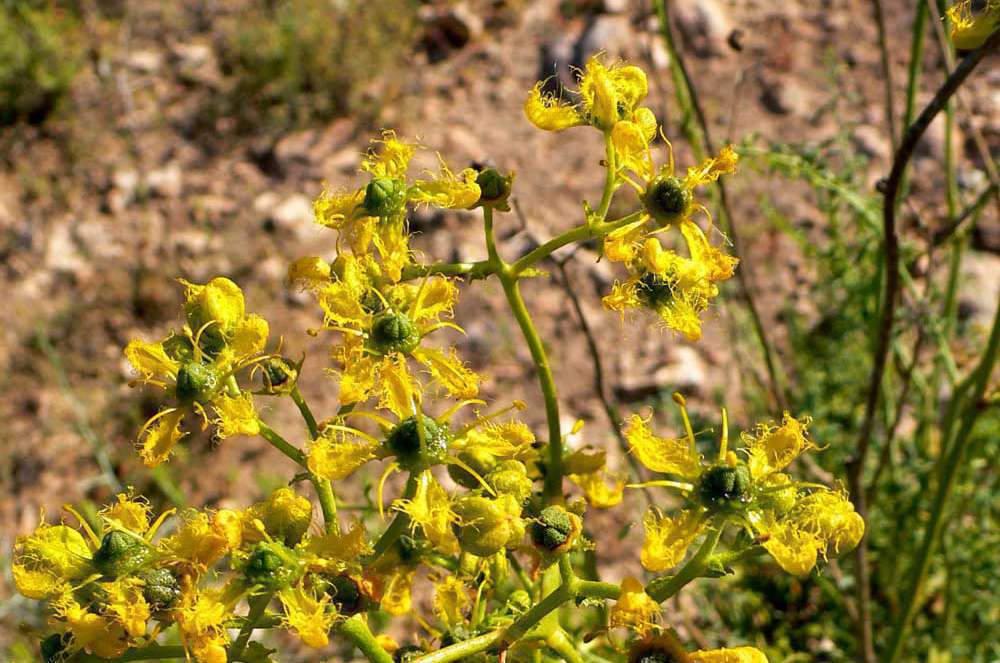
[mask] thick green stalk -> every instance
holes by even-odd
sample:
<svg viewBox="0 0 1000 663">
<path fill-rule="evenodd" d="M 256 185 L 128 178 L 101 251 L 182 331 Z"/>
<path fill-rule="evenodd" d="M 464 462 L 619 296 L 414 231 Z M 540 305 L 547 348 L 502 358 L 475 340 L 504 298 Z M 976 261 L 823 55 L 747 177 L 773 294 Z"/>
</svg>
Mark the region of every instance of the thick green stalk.
<svg viewBox="0 0 1000 663">
<path fill-rule="evenodd" d="M 724 527 L 721 526 L 709 532 L 696 554 L 672 577 L 661 577 L 650 582 L 647 586 L 647 592 L 654 600 L 661 603 L 672 597 L 690 582 L 702 576 L 723 532 Z"/>
<path fill-rule="evenodd" d="M 501 635 L 501 631 L 492 631 L 485 634 L 465 640 L 412 660 L 412 663 L 450 663 L 463 660 L 473 655 L 487 650 L 497 642 Z"/>
<path fill-rule="evenodd" d="M 545 643 L 562 658 L 566 663 L 584 663 L 584 659 L 578 650 L 576 644 L 572 642 L 563 629 L 559 628 L 549 635 Z"/>
<path fill-rule="evenodd" d="M 393 663 L 393 658 L 378 642 L 361 615 L 356 615 L 339 624 L 338 631 L 354 644 L 371 663 Z"/>
<path fill-rule="evenodd" d="M 265 614 L 267 607 L 273 596 L 273 592 L 269 592 L 253 597 L 249 601 L 249 612 L 244 625 L 241 629 L 235 641 L 229 651 L 228 656 L 228 661 L 238 661 L 240 656 L 242 655 L 250 639 L 257 624 Z"/>
<path fill-rule="evenodd" d="M 336 499 L 330 480 L 311 475 L 311 480 L 316 490 L 327 531 L 339 529 L 339 522 L 337 518 L 337 506 Z M 312 440 L 316 440 L 319 436 L 319 431 L 316 419 L 307 403 L 296 385 L 292 389 L 289 395 L 299 410 L 308 430 Z"/>
<path fill-rule="evenodd" d="M 895 624 L 885 660 L 889 663 L 896 663 L 902 654 L 907 633 L 919 605 L 931 557 L 940 541 L 947 504 L 973 428 L 982 410 L 981 402 L 985 395 L 993 369 L 996 364 L 1000 345 L 1000 299 L 985 352 L 972 375 L 973 388 L 962 410 L 960 426 L 955 438 L 948 446 L 948 451 L 942 467 L 928 522 L 914 561 L 906 591 L 902 594 L 904 603 Z"/>
</svg>

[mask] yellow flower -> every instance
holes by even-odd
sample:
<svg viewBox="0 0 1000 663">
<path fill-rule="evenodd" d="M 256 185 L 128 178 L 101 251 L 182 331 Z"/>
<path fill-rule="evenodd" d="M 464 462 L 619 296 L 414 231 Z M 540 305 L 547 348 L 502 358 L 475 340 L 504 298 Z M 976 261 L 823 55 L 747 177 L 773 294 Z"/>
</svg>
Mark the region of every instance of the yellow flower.
<svg viewBox="0 0 1000 663">
<path fill-rule="evenodd" d="M 664 571 L 680 563 L 694 540 L 709 527 L 720 529 L 730 522 L 746 530 L 786 571 L 798 575 L 809 573 L 820 555 L 825 557 L 831 548 L 837 554 L 857 546 L 866 526 L 845 495 L 815 484 L 798 483 L 782 472 L 800 453 L 816 447 L 807 437 L 808 418 L 796 419 L 786 413 L 781 425 L 770 423 L 758 425 L 754 435 L 743 434 L 745 462 L 728 448 L 728 422 L 723 409 L 721 445 L 716 461 L 707 465 L 696 452 L 693 432 L 682 395 L 675 394 L 687 434 L 685 439 L 655 437 L 643 420 L 635 416 L 629 421 L 625 433 L 635 457 L 649 469 L 678 477 L 684 481 L 658 480 L 645 485 L 660 485 L 680 490 L 689 503 L 675 516 L 668 516 L 651 509 L 644 519 L 646 538 L 642 551 L 642 565 L 650 571 Z"/>
<path fill-rule="evenodd" d="M 310 571 L 331 573 L 342 570 L 347 563 L 355 561 L 363 555 L 371 551 L 366 539 L 366 532 L 363 524 L 359 519 L 348 530 L 344 531 L 333 529 L 318 536 L 308 537 L 299 544 L 296 549 L 301 555 L 306 566 Z"/>
<path fill-rule="evenodd" d="M 984 7 L 981 2 L 978 9 L 973 8 L 975 3 L 970 0 L 960 0 L 947 9 L 947 16 L 951 24 L 951 38 L 956 49 L 963 50 L 972 50 L 980 47 L 1000 24 L 1000 0 L 987 0 Z"/>
<path fill-rule="evenodd" d="M 73 581 L 82 579 L 95 572 L 90 562 L 93 552 L 86 539 L 77 531 L 65 525 L 50 526 L 44 523 L 44 512 L 39 525 L 32 534 L 18 537 L 15 545 L 12 566 L 13 579 L 18 590 L 25 597 L 42 600 L 65 592 Z"/>
<path fill-rule="evenodd" d="M 189 511 L 182 514 L 182 524 L 175 533 L 161 540 L 158 547 L 165 558 L 171 563 L 196 574 L 200 574 L 228 553 L 238 548 L 242 542 L 243 516 L 235 511 L 223 509 L 215 512 Z"/>
<path fill-rule="evenodd" d="M 450 629 L 465 622 L 465 613 L 473 606 L 466 584 L 455 576 L 449 575 L 434 584 L 434 592 L 433 609 L 438 618 Z"/>
<path fill-rule="evenodd" d="M 621 593 L 615 604 L 609 612 L 609 628 L 624 627 L 640 634 L 646 634 L 652 631 L 659 617 L 661 610 L 659 604 L 646 593 L 642 584 L 637 578 L 630 576 L 624 579 L 621 584 Z"/>
<path fill-rule="evenodd" d="M 419 529 L 423 535 L 441 554 L 458 554 L 459 544 L 451 525 L 459 520 L 451 508 L 449 496 L 428 470 L 419 475 L 417 490 L 412 499 L 398 499 L 394 506 L 395 509 L 408 515 L 411 529 L 415 530 Z"/>
<path fill-rule="evenodd" d="M 340 241 L 346 243 L 352 252 L 359 255 L 369 255 L 372 245 L 377 250 L 386 273 L 393 281 L 399 281 L 403 267 L 410 262 L 408 235 L 406 224 L 407 205 L 426 204 L 442 208 L 471 208 L 479 201 L 481 190 L 476 182 L 477 172 L 470 168 L 454 174 L 440 158 L 439 173 L 428 173 L 425 178 L 409 183 L 406 177 L 410 162 L 417 149 L 416 145 L 398 140 L 393 131 L 385 131 L 364 157 L 361 168 L 372 176 L 364 188 L 350 192 L 325 190 L 313 206 L 317 223 L 339 231 Z"/>
<path fill-rule="evenodd" d="M 295 546 L 303 539 L 312 522 L 312 504 L 309 499 L 296 494 L 292 489 L 284 487 L 273 490 L 267 500 L 252 505 L 244 512 L 244 522 L 250 523 L 257 519 L 263 524 L 267 535 L 275 538 L 290 546 Z M 243 540 L 261 541 L 260 533 L 250 526 L 243 529 Z"/>
<path fill-rule="evenodd" d="M 598 471 L 585 474 L 571 474 L 567 477 L 583 490 L 588 503 L 594 508 L 601 509 L 611 508 L 621 503 L 623 498 L 626 481 L 624 475 Z"/>
<path fill-rule="evenodd" d="M 337 612 L 330 604 L 330 597 L 324 594 L 317 599 L 312 593 L 300 585 L 280 590 L 277 595 L 284 610 L 284 625 L 295 631 L 304 644 L 313 648 L 323 648 L 329 644 L 328 633 L 337 619 Z"/>
<path fill-rule="evenodd" d="M 692 652 L 686 652 L 674 636 L 663 635 L 647 636 L 633 644 L 630 649 L 628 659 L 629 663 L 634 663 L 645 660 L 689 660 L 699 663 L 768 663 L 765 655 L 754 647 L 725 648 L 714 650 L 704 650 Z"/>
<path fill-rule="evenodd" d="M 370 260 L 346 255 L 339 260 L 338 278 L 318 291 L 319 302 L 324 311 L 326 328 L 342 333 L 342 340 L 331 352 L 340 376 L 340 401 L 345 404 L 358 403 L 377 395 L 380 405 L 401 417 L 411 413 L 415 404 L 419 404 L 423 390 L 421 382 L 408 366 L 410 358 L 425 368 L 430 379 L 427 383 L 439 386 L 452 396 L 463 399 L 475 398 L 481 378 L 465 366 L 453 350 L 447 351 L 423 345 L 423 339 L 438 329 L 457 326 L 441 319 L 451 315 L 457 296 L 457 287 L 444 277 L 429 277 L 419 284 L 400 284 L 380 285 Z"/>
<path fill-rule="evenodd" d="M 580 76 L 579 104 L 571 104 L 543 92 L 544 83 L 540 82 L 533 87 L 524 106 L 524 112 L 529 121 L 537 127 L 547 131 L 561 131 L 567 128 L 588 124 L 604 131 L 611 131 L 615 124 L 622 120 L 646 122 L 651 111 L 637 107 L 648 93 L 648 85 L 645 73 L 637 66 L 614 64 L 608 67 L 597 56 L 590 58 Z"/>
<path fill-rule="evenodd" d="M 80 650 L 104 658 L 118 658 L 130 647 L 130 638 L 121 624 L 111 616 L 89 610 L 87 606 L 82 605 L 69 595 L 64 595 L 52 603 L 53 615 L 49 621 L 52 628 L 57 631 L 71 636 L 69 650 Z"/>
<path fill-rule="evenodd" d="M 664 516 L 651 507 L 644 516 L 645 537 L 641 553 L 641 562 L 644 568 L 653 572 L 660 572 L 668 570 L 681 562 L 691 544 L 707 528 L 707 522 L 700 511 L 684 510 L 676 517 Z"/>
<path fill-rule="evenodd" d="M 342 481 L 368 462 L 376 457 L 376 452 L 380 445 L 378 441 L 357 435 L 338 427 L 326 427 L 321 431 L 320 436 L 310 443 L 307 459 L 309 470 L 317 476 L 334 481 Z"/>
<path fill-rule="evenodd" d="M 226 663 L 229 640 L 225 626 L 226 620 L 232 616 L 232 604 L 236 600 L 227 596 L 225 589 L 209 589 L 201 590 L 190 583 L 182 587 L 180 604 L 175 614 L 181 641 L 186 651 L 199 663 Z"/>
<path fill-rule="evenodd" d="M 196 411 L 207 425 L 209 418 L 205 408 L 212 405 L 215 413 L 216 434 L 220 439 L 239 434 L 252 435 L 260 431 L 250 393 L 239 393 L 234 380 L 238 372 L 260 360 L 268 335 L 267 323 L 256 315 L 245 315 L 243 296 L 238 287 L 226 278 L 216 278 L 204 286 L 188 283 L 185 308 L 188 322 L 181 335 L 172 334 L 162 341 L 153 343 L 133 339 L 125 349 L 125 355 L 139 376 L 139 381 L 161 387 L 173 396 L 176 404 L 162 409 L 145 423 L 139 433 L 140 455 L 148 467 L 154 467 L 165 461 L 185 434 L 181 429 L 181 422 L 186 415 Z"/>
</svg>

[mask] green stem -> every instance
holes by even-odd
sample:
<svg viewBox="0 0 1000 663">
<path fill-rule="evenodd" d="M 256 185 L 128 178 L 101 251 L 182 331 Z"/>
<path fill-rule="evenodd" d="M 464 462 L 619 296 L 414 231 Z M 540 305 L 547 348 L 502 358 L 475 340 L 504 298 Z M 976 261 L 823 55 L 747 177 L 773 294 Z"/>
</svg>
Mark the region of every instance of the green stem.
<svg viewBox="0 0 1000 663">
<path fill-rule="evenodd" d="M 601 200 L 595 217 L 602 223 L 605 219 L 610 208 L 616 186 L 617 178 L 617 169 L 616 156 L 610 130 L 604 132 L 606 163 L 606 175 L 604 187 Z"/>
<path fill-rule="evenodd" d="M 229 652 L 228 659 L 231 661 L 238 661 L 245 649 L 252 635 L 258 621 L 263 617 L 270 602 L 273 596 L 273 592 L 268 592 L 249 599 L 249 604 L 250 608 L 246 620 Z"/>
<path fill-rule="evenodd" d="M 721 537 L 724 527 L 720 526 L 708 534 L 696 554 L 673 576 L 655 579 L 647 585 L 647 593 L 657 602 L 662 603 L 673 596 L 690 582 L 702 576 L 707 564 Z"/>
<path fill-rule="evenodd" d="M 973 428 L 982 410 L 981 402 L 985 395 L 1000 347 L 1000 299 L 985 352 L 972 375 L 974 387 L 963 409 L 960 426 L 954 440 L 948 447 L 948 452 L 941 469 L 940 478 L 927 525 L 913 565 L 908 585 L 904 594 L 904 605 L 895 623 L 886 659 L 887 663 L 895 663 L 901 656 L 906 636 L 918 606 L 927 574 L 931 557 L 941 537 L 947 504 Z"/>
<path fill-rule="evenodd" d="M 502 631 L 491 631 L 491 632 L 466 640 L 414 659 L 411 663 L 451 663 L 455 661 L 459 661 L 488 649 L 499 640 Z"/>
<path fill-rule="evenodd" d="M 545 643 L 559 655 L 562 659 L 568 663 L 583 663 L 584 659 L 579 652 L 576 645 L 571 641 L 563 629 L 559 628 L 549 635 Z"/>
<path fill-rule="evenodd" d="M 310 472 L 309 477 L 316 490 L 327 529 L 337 526 L 336 509 L 336 504 L 331 485 L 329 481 L 316 476 Z M 282 453 L 302 467 L 308 469 L 306 454 L 286 440 L 263 421 L 258 419 L 261 436 Z"/>
<path fill-rule="evenodd" d="M 299 410 L 306 425 L 312 439 L 318 438 L 319 434 L 317 422 L 310 408 L 301 393 L 297 385 L 290 391 L 289 395 Z"/>
<path fill-rule="evenodd" d="M 307 467 L 307 459 L 305 454 L 299 449 L 290 443 L 263 421 L 259 420 L 260 435 L 275 448 L 297 464 L 303 467 Z"/>
<path fill-rule="evenodd" d="M 613 221 L 578 226 L 559 235 L 531 251 L 510 265 L 509 270 L 513 276 L 518 276 L 526 269 L 544 259 L 563 246 L 576 242 L 603 237 L 615 230 L 631 223 L 639 221 L 643 214 L 641 210 Z"/>
<path fill-rule="evenodd" d="M 338 628 L 339 632 L 354 644 L 368 660 L 374 663 L 393 663 L 393 658 L 378 642 L 361 615 L 355 615 L 342 623 Z"/>
<path fill-rule="evenodd" d="M 402 535 L 410 525 L 410 518 L 405 512 L 398 511 L 393 520 L 374 545 L 372 553 L 366 563 L 371 564 L 387 551 Z M 416 494 L 419 484 L 419 474 L 410 474 L 401 499 L 412 499 Z"/>
</svg>

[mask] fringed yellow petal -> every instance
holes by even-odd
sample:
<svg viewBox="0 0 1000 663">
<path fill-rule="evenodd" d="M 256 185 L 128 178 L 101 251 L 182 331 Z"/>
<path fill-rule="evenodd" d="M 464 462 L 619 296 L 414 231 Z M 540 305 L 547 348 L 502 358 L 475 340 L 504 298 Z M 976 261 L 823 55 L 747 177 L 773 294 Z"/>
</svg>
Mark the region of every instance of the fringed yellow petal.
<svg viewBox="0 0 1000 663">
<path fill-rule="evenodd" d="M 595 472 L 581 475 L 575 474 L 569 475 L 569 478 L 583 490 L 588 502 L 593 508 L 602 509 L 611 508 L 621 503 L 626 483 L 625 476 L 603 472 Z M 612 481 L 609 486 L 608 480 Z"/>
<path fill-rule="evenodd" d="M 400 281 L 403 267 L 410 263 L 409 234 L 406 229 L 406 223 L 404 218 L 391 217 L 378 223 L 373 241 L 382 259 L 384 271 L 393 282 Z"/>
<path fill-rule="evenodd" d="M 324 313 L 325 324 L 330 325 L 361 329 L 366 325 L 369 315 L 360 304 L 360 298 L 363 294 L 355 284 L 343 280 L 339 280 L 323 287 L 318 294 L 318 301 Z"/>
<path fill-rule="evenodd" d="M 643 107 L 636 109 L 632 119 L 633 122 L 640 127 L 643 136 L 647 144 L 652 142 L 657 134 L 658 122 L 655 115 L 651 109 Z"/>
<path fill-rule="evenodd" d="M 604 254 L 610 261 L 629 263 L 635 259 L 645 231 L 645 219 L 622 227 L 613 231 L 606 236 L 603 243 Z"/>
<path fill-rule="evenodd" d="M 134 493 L 131 489 L 127 492 L 118 494 L 114 503 L 103 508 L 99 513 L 101 520 L 115 529 L 125 529 L 144 536 L 150 526 L 151 507 L 146 499 L 134 497 Z"/>
<path fill-rule="evenodd" d="M 624 120 L 616 123 L 613 127 L 611 137 L 617 157 L 622 167 L 633 172 L 644 181 L 650 180 L 653 176 L 653 166 L 650 155 L 649 141 L 646 137 L 646 128 L 633 121 Z"/>
<path fill-rule="evenodd" d="M 342 229 L 347 221 L 352 220 L 355 216 L 364 199 L 364 190 L 344 191 L 334 191 L 324 188 L 322 194 L 314 201 L 313 210 L 315 219 L 318 224 L 334 229 Z"/>
<path fill-rule="evenodd" d="M 15 584 L 21 594 L 29 598 L 44 599 L 59 594 L 69 582 L 86 576 L 93 572 L 90 562 L 92 552 L 85 538 L 76 530 L 64 525 L 50 526 L 42 521 L 33 533 L 16 539 L 12 563 L 12 567 Z"/>
<path fill-rule="evenodd" d="M 452 524 L 458 519 L 451 510 L 449 496 L 429 472 L 421 474 L 419 486 L 413 498 L 409 500 L 399 500 L 394 507 L 410 516 L 412 528 L 420 527 L 426 537 L 442 554 L 457 554 L 459 550 L 458 542 L 452 529 Z"/>
<path fill-rule="evenodd" d="M 464 365 L 453 348 L 449 354 L 437 348 L 421 347 L 414 350 L 413 355 L 420 362 L 427 367 L 434 380 L 443 387 L 451 396 L 461 399 L 472 399 L 478 394 L 480 377 Z"/>
<path fill-rule="evenodd" d="M 312 504 L 309 499 L 295 493 L 291 488 L 281 487 L 273 491 L 265 501 L 256 503 L 247 509 L 244 514 L 245 522 L 258 520 L 263 524 L 267 534 L 290 545 L 297 545 L 309 529 L 312 521 Z"/>
<path fill-rule="evenodd" d="M 737 648 L 726 648 L 715 650 L 693 652 L 689 654 L 691 660 L 697 663 L 768 663 L 768 660 L 764 653 L 753 647 L 739 647 Z"/>
<path fill-rule="evenodd" d="M 224 334 L 231 334 L 245 317 L 245 303 L 242 291 L 233 281 L 224 277 L 216 277 L 203 286 L 181 280 L 187 289 L 185 295 L 185 309 L 191 329 L 196 331 L 213 321 Z"/>
<path fill-rule="evenodd" d="M 641 562 L 643 567 L 650 571 L 661 572 L 669 569 L 680 563 L 694 540 L 706 528 L 706 523 L 699 513 L 691 511 L 683 511 L 676 517 L 663 516 L 651 507 L 644 516 L 645 538 L 641 553 Z"/>
<path fill-rule="evenodd" d="M 304 541 L 301 549 L 314 558 L 308 561 L 309 565 L 318 564 L 322 567 L 328 561 L 341 563 L 354 561 L 361 556 L 370 552 L 370 547 L 367 542 L 365 529 L 363 523 L 359 520 L 353 523 L 349 529 L 341 531 L 333 530 L 316 537 L 311 537 Z"/>
<path fill-rule="evenodd" d="M 631 280 L 624 282 L 615 282 L 610 293 L 602 298 L 602 306 L 607 310 L 619 312 L 623 318 L 626 311 L 637 308 L 641 306 L 641 301 L 638 299 L 635 280 Z"/>
<path fill-rule="evenodd" d="M 242 392 L 238 397 L 231 397 L 222 394 L 213 401 L 213 407 L 218 417 L 215 421 L 217 438 L 224 439 L 237 435 L 253 436 L 260 434 L 260 426 L 258 417 L 254 407 L 252 394 L 248 392 Z"/>
<path fill-rule="evenodd" d="M 139 453 L 147 467 L 156 467 L 169 458 L 174 446 L 187 434 L 180 430 L 180 423 L 187 411 L 183 409 L 174 409 L 165 412 L 151 425 L 146 428 L 140 440 L 141 447 Z"/>
<path fill-rule="evenodd" d="M 199 591 L 196 586 L 184 586 L 182 590 L 179 608 L 175 612 L 181 641 L 188 653 L 199 663 L 226 663 L 229 640 L 225 627 L 225 623 L 231 612 L 226 603 L 222 601 L 221 592 L 210 590 Z"/>
<path fill-rule="evenodd" d="M 336 429 L 327 428 L 309 445 L 307 461 L 309 470 L 318 476 L 333 481 L 343 480 L 374 458 L 377 447 L 371 440 Z"/>
<path fill-rule="evenodd" d="M 102 611 L 115 619 L 129 636 L 133 638 L 140 638 L 145 635 L 147 622 L 151 617 L 152 611 L 142 594 L 142 582 L 135 577 L 126 577 L 110 583 L 100 583 L 105 599 Z"/>
<path fill-rule="evenodd" d="M 624 627 L 640 634 L 646 634 L 652 631 L 660 613 L 660 605 L 647 594 L 641 582 L 636 577 L 628 576 L 621 582 L 621 594 L 609 613 L 609 628 Z"/>
<path fill-rule="evenodd" d="M 580 93 L 583 107 L 590 122 L 601 129 L 609 129 L 620 119 L 618 90 L 609 70 L 597 58 L 591 58 L 586 64 L 580 84 Z"/>
<path fill-rule="evenodd" d="M 440 172 L 435 178 L 415 181 L 407 193 L 407 197 L 411 202 L 428 204 L 436 207 L 454 209 L 467 209 L 478 203 L 482 191 L 476 181 L 478 173 L 470 168 L 465 169 L 457 176 L 441 161 Z"/>
<path fill-rule="evenodd" d="M 691 451 L 689 440 L 682 438 L 663 438 L 653 435 L 646 422 L 637 415 L 633 415 L 626 424 L 624 434 L 630 446 L 631 451 L 644 466 L 653 471 L 676 475 L 688 479 L 696 479 L 701 473 L 701 457 Z"/>
<path fill-rule="evenodd" d="M 255 314 L 250 314 L 236 326 L 230 343 L 230 347 L 237 361 L 263 352 L 267 343 L 269 332 L 269 326 L 266 320 Z"/>
<path fill-rule="evenodd" d="M 846 496 L 841 493 L 828 490 L 818 490 L 802 498 L 796 505 L 792 518 L 799 526 L 814 533 L 838 554 L 849 551 L 857 546 L 865 532 L 865 523 Z"/>
<path fill-rule="evenodd" d="M 380 604 L 381 608 L 391 615 L 398 616 L 409 613 L 412 607 L 411 596 L 411 590 L 416 570 L 410 567 L 398 567 L 386 578 Z"/>
<path fill-rule="evenodd" d="M 404 178 L 410 162 L 415 153 L 416 145 L 398 140 L 394 131 L 386 130 L 381 133 L 381 139 L 372 140 L 372 147 L 366 155 L 360 168 L 376 177 L 384 177 L 396 179 Z"/>
<path fill-rule="evenodd" d="M 196 573 L 202 572 L 232 550 L 239 546 L 242 540 L 242 529 L 239 514 L 230 510 L 221 510 L 211 514 L 204 512 L 190 511 L 182 514 L 182 524 L 177 531 L 160 542 L 159 547 L 165 557 L 173 563 L 189 567 Z"/>
<path fill-rule="evenodd" d="M 584 120 L 573 106 L 542 92 L 543 83 L 539 82 L 532 89 L 524 106 L 524 111 L 527 118 L 533 125 L 542 130 L 559 132 L 568 128 L 585 124 Z"/>
<path fill-rule="evenodd" d="M 69 594 L 52 603 L 53 616 L 50 621 L 54 629 L 72 635 L 72 649 L 81 650 L 99 657 L 113 659 L 122 655 L 130 646 L 129 638 L 124 628 L 111 617 L 95 613 L 82 606 Z"/>
<path fill-rule="evenodd" d="M 717 180 L 721 175 L 735 172 L 739 158 L 732 146 L 728 145 L 721 149 L 717 156 L 708 158 L 696 167 L 688 167 L 684 181 L 686 186 L 691 189 Z"/>
<path fill-rule="evenodd" d="M 345 337 L 344 342 L 333 350 L 334 360 L 344 367 L 338 372 L 339 378 L 339 391 L 338 398 L 341 403 L 348 404 L 360 402 L 367 400 L 373 392 L 381 363 L 364 353 L 363 340 L 359 337 L 350 335 Z"/>
<path fill-rule="evenodd" d="M 749 456 L 748 461 L 752 475 L 757 478 L 782 470 L 804 451 L 815 447 L 806 437 L 809 418 L 798 420 L 785 412 L 781 426 L 771 423 L 759 424 L 754 434 L 742 434 L 744 445 Z"/>
<path fill-rule="evenodd" d="M 763 541 L 762 545 L 786 572 L 799 576 L 808 574 L 816 564 L 819 551 L 825 546 L 817 535 L 802 528 L 792 521 L 778 521 L 766 513 L 763 521 L 756 526 Z"/>
<path fill-rule="evenodd" d="M 143 380 L 148 380 L 154 378 L 163 378 L 175 376 L 180 366 L 178 362 L 170 358 L 166 353 L 161 343 L 148 343 L 135 339 L 128 343 L 124 351 L 126 358 Z"/>
<path fill-rule="evenodd" d="M 468 589 L 462 580 L 450 575 L 435 583 L 434 588 L 433 610 L 437 617 L 451 628 L 465 622 L 465 615 L 472 605 L 472 601 Z"/>
<path fill-rule="evenodd" d="M 330 597 L 324 594 L 318 600 L 312 593 L 307 591 L 301 585 L 279 591 L 278 596 L 284 610 L 284 626 L 294 631 L 306 646 L 314 648 L 323 648 L 329 644 L 328 633 L 337 619 L 337 611 L 330 609 Z"/>
<path fill-rule="evenodd" d="M 431 277 L 420 286 L 417 293 L 417 300 L 414 304 L 412 318 L 416 323 L 451 315 L 458 296 L 458 289 L 452 281 L 443 277 Z"/>
<path fill-rule="evenodd" d="M 702 265 L 707 278 L 714 282 L 726 280 L 732 277 L 739 260 L 725 253 L 720 249 L 711 245 L 702 230 L 693 222 L 689 220 L 683 220 L 680 225 L 680 229 L 688 247 L 692 260 Z"/>
<path fill-rule="evenodd" d="M 287 279 L 288 284 L 301 290 L 310 290 L 315 291 L 329 283 L 331 278 L 331 267 L 326 261 L 317 256 L 306 256 L 293 261 L 288 268 Z"/>
<path fill-rule="evenodd" d="M 388 409 L 400 418 L 404 419 L 413 414 L 415 405 L 420 403 L 420 385 L 410 372 L 406 362 L 406 358 L 402 354 L 394 353 L 383 358 L 379 367 L 380 383 L 380 392 L 379 407 Z"/>
</svg>

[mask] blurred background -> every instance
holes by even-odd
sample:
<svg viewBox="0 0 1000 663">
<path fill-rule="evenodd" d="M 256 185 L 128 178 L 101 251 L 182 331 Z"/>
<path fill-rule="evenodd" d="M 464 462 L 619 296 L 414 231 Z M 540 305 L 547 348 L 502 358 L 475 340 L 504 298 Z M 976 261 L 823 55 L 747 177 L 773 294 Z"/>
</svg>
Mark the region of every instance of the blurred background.
<svg viewBox="0 0 1000 663">
<path fill-rule="evenodd" d="M 360 155 L 379 129 L 389 127 L 438 151 L 457 169 L 478 161 L 517 172 L 514 193 L 519 211 L 500 218 L 501 252 L 513 258 L 582 219 L 581 200 L 600 197 L 602 144 L 597 131 L 540 132 L 527 123 L 520 107 L 535 80 L 574 87 L 574 69 L 598 51 L 642 65 L 650 74 L 651 100 L 683 169 L 697 159 L 698 119 L 677 104 L 678 62 L 653 5 L 645 0 L 173 0 L 0 0 L 0 558 L 0 648 L 3 660 L 36 661 L 33 638 L 24 628 L 44 625 L 38 606 L 11 593 L 8 557 L 16 535 L 32 531 L 42 509 L 53 519 L 63 503 L 100 504 L 123 486 L 133 486 L 159 506 L 244 506 L 288 479 L 287 463 L 261 441 L 192 435 L 179 458 L 150 474 L 132 449 L 136 430 L 160 403 L 156 390 L 130 389 L 122 349 L 131 337 L 158 338 L 177 325 L 182 292 L 175 277 L 201 282 L 225 274 L 244 288 L 249 309 L 266 316 L 292 356 L 307 352 L 301 387 L 322 417 L 336 408 L 336 383 L 323 373 L 325 341 L 303 333 L 322 319 L 310 298 L 284 287 L 286 265 L 299 255 L 332 255 L 335 237 L 312 223 L 311 203 L 324 183 L 355 185 Z M 671 33 L 715 146 L 733 141 L 744 155 L 740 171 L 727 180 L 729 238 L 737 241 L 742 279 L 729 282 L 697 345 L 653 330 L 648 321 L 624 326 L 599 304 L 616 273 L 587 247 L 548 266 L 551 278 L 527 282 L 524 294 L 550 348 L 566 422 L 586 421 L 578 441 L 611 447 L 611 464 L 624 469 L 598 390 L 618 412 L 653 411 L 665 431 L 677 430 L 670 392 L 687 393 L 707 446 L 717 437 L 718 406 L 727 405 L 735 432 L 788 410 L 815 417 L 814 438 L 827 449 L 802 472 L 829 483 L 843 482 L 864 408 L 880 285 L 881 198 L 875 186 L 888 172 L 909 99 L 919 112 L 945 77 L 948 51 L 938 2 L 683 0 L 668 3 Z M 874 629 L 879 644 L 896 617 L 909 561 L 917 550 L 941 451 L 936 426 L 954 383 L 978 361 L 1000 292 L 1000 222 L 997 217 L 995 160 L 1000 140 L 1000 69 L 994 54 L 958 94 L 950 127 L 939 117 L 917 149 L 901 220 L 908 275 L 868 470 Z M 995 459 L 1000 451 L 1000 416 L 987 402 L 968 444 L 907 652 L 920 661 L 1000 661 L 1000 494 Z M 767 645 L 772 661 L 855 661 L 856 570 L 850 555 L 805 579 L 789 578 L 764 559 L 669 606 L 668 619 L 691 643 Z M 487 399 L 538 401 L 532 366 L 496 283 L 467 286 L 456 316 L 467 332 L 458 349 L 473 368 L 488 375 Z M 418 250 L 441 261 L 483 259 L 480 220 L 470 212 L 431 210 L 414 216 Z M 630 494 L 623 508 L 597 516 L 591 527 L 619 535 L 598 540 L 604 572 L 611 581 L 640 571 L 629 531 L 641 517 L 641 502 Z M 581 313 L 598 348 L 605 381 L 597 388 Z M 294 413 L 277 407 L 269 415 L 289 430 L 298 430 Z M 541 407 L 528 408 L 527 423 L 544 429 Z M 885 18 L 883 50 L 873 8 L 879 3 Z M 314 654 L 291 654 L 281 661 L 317 660 Z"/>
</svg>

